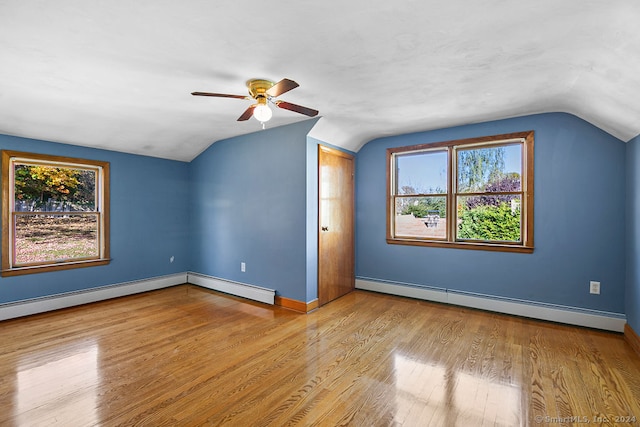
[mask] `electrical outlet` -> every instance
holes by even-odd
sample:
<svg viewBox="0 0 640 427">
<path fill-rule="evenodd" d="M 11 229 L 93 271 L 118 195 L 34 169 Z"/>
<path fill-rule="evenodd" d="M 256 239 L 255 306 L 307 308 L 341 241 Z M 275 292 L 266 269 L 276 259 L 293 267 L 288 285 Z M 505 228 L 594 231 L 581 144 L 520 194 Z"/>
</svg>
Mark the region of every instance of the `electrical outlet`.
<svg viewBox="0 0 640 427">
<path fill-rule="evenodd" d="M 245 262 L 241 262 L 241 272 L 246 272 L 246 266 Z"/>
<path fill-rule="evenodd" d="M 169 263 L 173 263 L 174 261 L 174 256 L 171 256 L 169 261 L 171 262 Z"/>
<path fill-rule="evenodd" d="M 596 281 L 590 281 L 590 293 L 593 294 L 600 294 L 600 282 Z"/>
</svg>

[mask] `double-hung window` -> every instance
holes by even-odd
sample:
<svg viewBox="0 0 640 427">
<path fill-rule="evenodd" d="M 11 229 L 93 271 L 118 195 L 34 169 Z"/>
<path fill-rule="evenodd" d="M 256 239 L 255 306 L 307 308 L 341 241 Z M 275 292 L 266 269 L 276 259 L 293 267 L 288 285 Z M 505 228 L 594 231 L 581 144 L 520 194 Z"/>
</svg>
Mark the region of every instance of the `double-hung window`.
<svg viewBox="0 0 640 427">
<path fill-rule="evenodd" d="M 97 161 L 2 150 L 2 275 L 7 276 L 107 264 L 109 260 L 109 163 Z"/>
<path fill-rule="evenodd" d="M 534 131 L 517 133 L 416 145 L 407 147 L 392 148 L 387 150 L 387 163 L 389 170 L 387 182 L 388 205 L 387 212 L 387 243 L 520 252 L 533 252 L 533 175 Z"/>
</svg>

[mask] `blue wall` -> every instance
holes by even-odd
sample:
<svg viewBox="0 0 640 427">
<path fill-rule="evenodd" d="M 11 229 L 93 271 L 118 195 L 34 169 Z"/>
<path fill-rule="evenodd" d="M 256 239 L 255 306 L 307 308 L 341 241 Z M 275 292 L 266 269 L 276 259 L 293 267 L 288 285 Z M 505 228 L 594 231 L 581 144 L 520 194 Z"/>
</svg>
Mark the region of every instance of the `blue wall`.
<svg viewBox="0 0 640 427">
<path fill-rule="evenodd" d="M 572 115 L 558 113 L 538 115 L 379 139 L 369 142 L 358 152 L 356 167 L 356 275 L 360 277 L 546 303 L 624 313 L 625 273 L 625 143 Z M 475 250 L 389 245 L 385 241 L 386 201 L 386 148 L 520 131 L 535 130 L 535 250 L 533 254 L 506 253 Z M 601 281 L 601 295 L 589 295 L 589 280 Z"/>
<path fill-rule="evenodd" d="M 627 323 L 633 328 L 636 333 L 640 333 L 640 136 L 627 143 L 627 161 L 626 163 L 627 171 L 627 286 L 625 300 L 625 307 L 627 318 Z"/>
<path fill-rule="evenodd" d="M 0 149 L 4 149 L 90 159 L 110 162 L 111 175 L 110 186 L 110 253 L 112 260 L 110 265 L 61 271 L 0 278 L 0 303 L 15 301 L 91 288 L 183 272 L 188 269 L 188 202 L 189 198 L 188 163 L 160 159 L 15 137 L 0 134 Z M 173 255 L 174 263 L 169 261 Z"/>
<path fill-rule="evenodd" d="M 640 137 L 627 144 L 569 114 L 545 114 L 379 139 L 367 143 L 356 156 L 356 275 L 360 277 L 628 314 L 628 322 L 636 331 L 640 330 L 640 268 L 637 261 L 640 250 L 640 171 Z M 311 120 L 217 142 L 190 164 L 166 160 L 0 135 L 0 148 L 109 161 L 111 165 L 111 265 L 14 277 L 0 278 L 0 303 L 68 292 L 188 271 L 275 289 L 281 296 L 307 302 L 317 298 L 317 145 L 322 142 L 306 136 L 317 120 Z M 533 254 L 500 253 L 484 251 L 389 245 L 385 242 L 386 200 L 385 148 L 527 130 L 535 130 L 535 250 Z M 587 293 L 590 279 L 602 282 L 602 293 L 598 296 Z M 246 262 L 247 272 L 240 272 L 241 261 Z"/>
<path fill-rule="evenodd" d="M 192 232 L 190 271 L 277 290 L 277 294 L 300 301 L 307 301 L 307 198 L 307 157 L 308 149 L 307 134 L 318 120 L 314 119 L 216 142 L 191 163 L 190 174 L 192 197 L 190 204 Z M 241 261 L 246 263 L 246 273 L 240 270 Z"/>
</svg>

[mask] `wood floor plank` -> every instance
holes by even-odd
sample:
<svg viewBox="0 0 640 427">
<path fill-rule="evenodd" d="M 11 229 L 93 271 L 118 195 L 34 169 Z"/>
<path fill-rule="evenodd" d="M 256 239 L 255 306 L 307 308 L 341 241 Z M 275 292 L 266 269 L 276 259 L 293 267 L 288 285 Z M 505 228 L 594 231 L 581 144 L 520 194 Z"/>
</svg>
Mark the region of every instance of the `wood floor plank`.
<svg viewBox="0 0 640 427">
<path fill-rule="evenodd" d="M 579 417 L 597 425 L 640 425 L 640 360 L 621 335 L 357 290 L 306 315 L 188 285 L 180 286 L 8 321 L 0 322 L 0 426 L 79 426 L 160 425 L 323 426 L 329 425 L 380 426 L 457 426 L 571 425 L 570 417 Z"/>
</svg>

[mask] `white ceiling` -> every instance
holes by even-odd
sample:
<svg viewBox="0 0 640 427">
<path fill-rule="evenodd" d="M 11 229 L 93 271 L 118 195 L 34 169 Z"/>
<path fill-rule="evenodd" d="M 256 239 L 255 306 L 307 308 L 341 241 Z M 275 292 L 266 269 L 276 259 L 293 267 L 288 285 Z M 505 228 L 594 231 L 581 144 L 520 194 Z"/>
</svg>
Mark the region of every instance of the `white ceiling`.
<svg viewBox="0 0 640 427">
<path fill-rule="evenodd" d="M 192 90 L 246 95 L 245 81 L 250 78 L 293 79 L 301 86 L 279 98 L 319 110 L 322 117 L 311 135 L 356 152 L 368 140 L 378 137 L 543 112 L 563 111 L 575 114 L 625 141 L 640 134 L 640 2 L 633 0 L 546 0 L 528 1 L 490 0 L 319 1 L 209 0 L 0 0 L 0 133 L 186 161 L 192 159 L 217 140 L 261 130 L 257 120 L 235 121 L 252 102 L 244 100 L 190 96 Z M 278 108 L 268 128 L 308 119 L 304 116 Z"/>
</svg>

